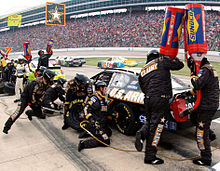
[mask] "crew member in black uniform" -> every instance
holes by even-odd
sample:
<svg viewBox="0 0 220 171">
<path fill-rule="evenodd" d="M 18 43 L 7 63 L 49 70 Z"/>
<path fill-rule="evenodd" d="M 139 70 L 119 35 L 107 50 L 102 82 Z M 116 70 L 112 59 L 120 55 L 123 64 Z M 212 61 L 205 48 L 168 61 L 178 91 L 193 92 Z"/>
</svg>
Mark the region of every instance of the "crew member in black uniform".
<svg viewBox="0 0 220 171">
<path fill-rule="evenodd" d="M 45 55 L 43 50 L 39 50 L 38 53 L 38 54 L 40 57 L 38 61 L 37 71 L 40 67 L 40 66 L 44 66 L 44 67 L 48 68 L 49 64 L 48 62 L 50 57 L 51 57 L 53 53 L 51 50 L 51 53 L 46 54 Z"/>
<path fill-rule="evenodd" d="M 147 164 L 162 164 L 164 161 L 161 159 L 156 157 L 157 148 L 163 129 L 166 117 L 169 113 L 169 100 L 172 96 L 172 92 L 171 77 L 170 70 L 179 70 L 183 68 L 184 64 L 178 58 L 174 58 L 173 60 L 168 57 L 162 55 L 156 50 L 151 50 L 147 56 L 147 60 L 146 64 L 142 69 L 139 76 L 139 82 L 141 89 L 145 95 L 144 103 L 146 112 L 146 122 L 140 130 L 136 134 L 136 139 L 135 146 L 138 151 L 141 151 L 143 147 L 143 141 L 146 139 L 145 157 L 144 162 Z"/>
<path fill-rule="evenodd" d="M 212 157 L 210 145 L 210 135 L 214 136 L 213 135 L 213 133 L 210 129 L 212 118 L 216 112 L 219 106 L 219 82 L 217 73 L 213 66 L 210 64 L 206 57 L 204 57 L 201 62 L 200 69 L 198 73 L 198 76 L 196 76 L 195 69 L 195 64 L 194 62 L 190 57 L 187 62 L 188 66 L 191 70 L 191 82 L 194 88 L 193 91 L 189 91 L 193 95 L 195 95 L 197 90 L 201 90 L 201 100 L 199 106 L 194 110 L 190 108 L 180 113 L 180 117 L 184 117 L 186 115 L 191 114 L 190 117 L 192 121 L 196 126 L 196 135 L 197 143 L 198 147 L 201 152 L 201 157 L 193 160 L 193 163 L 199 165 L 206 165 L 210 166 L 212 161 Z M 180 95 L 185 96 L 190 93 L 189 92 L 185 92 Z"/>
<path fill-rule="evenodd" d="M 101 81 L 97 81 L 95 85 L 96 91 L 90 98 L 86 104 L 84 109 L 87 121 L 88 122 L 84 122 L 83 126 L 89 131 L 96 137 L 100 140 L 106 144 L 110 145 L 110 141 L 109 137 L 111 136 L 112 132 L 110 128 L 108 127 L 107 122 L 107 103 L 105 99 L 105 97 L 107 85 L 105 82 Z M 95 139 L 91 138 L 91 139 L 83 140 L 79 141 L 78 149 L 79 153 L 82 149 L 87 148 L 92 148 L 100 146 L 104 146 L 105 148 L 105 145 Z"/>
<path fill-rule="evenodd" d="M 41 119 L 45 119 L 45 115 L 42 114 L 41 105 L 42 99 L 41 99 L 45 92 L 47 87 L 48 87 L 48 80 L 51 80 L 55 75 L 54 71 L 46 70 L 42 72 L 38 71 L 38 76 L 37 74 L 36 79 L 29 83 L 24 89 L 24 90 L 21 95 L 21 103 L 18 104 L 18 108 L 16 110 L 9 118 L 6 122 L 3 131 L 6 135 L 10 129 L 12 125 L 20 116 L 24 111 L 27 106 L 30 106 L 32 110 L 30 110 L 26 111 L 29 120 L 32 120 L 32 116 L 35 116 Z"/>
<path fill-rule="evenodd" d="M 76 74 L 76 75 L 73 80 L 68 81 L 68 89 L 66 94 L 65 105 L 64 120 L 64 124 L 62 128 L 64 130 L 70 127 L 79 131 L 82 131 L 79 124 L 83 119 L 84 118 L 83 107 L 87 100 L 88 100 L 88 96 L 90 96 L 93 94 L 93 90 L 91 80 L 86 76 L 82 74 Z"/>
<path fill-rule="evenodd" d="M 43 97 L 42 106 L 44 106 L 48 108 L 54 109 L 58 109 L 58 105 L 55 103 L 54 102 L 55 100 L 59 98 L 62 102 L 65 102 L 65 90 L 63 88 L 64 84 L 68 81 L 66 79 L 59 77 L 61 78 L 58 78 L 56 83 L 55 83 L 50 87 L 46 90 L 45 95 Z M 53 111 L 46 110 L 46 113 L 53 113 Z"/>
</svg>

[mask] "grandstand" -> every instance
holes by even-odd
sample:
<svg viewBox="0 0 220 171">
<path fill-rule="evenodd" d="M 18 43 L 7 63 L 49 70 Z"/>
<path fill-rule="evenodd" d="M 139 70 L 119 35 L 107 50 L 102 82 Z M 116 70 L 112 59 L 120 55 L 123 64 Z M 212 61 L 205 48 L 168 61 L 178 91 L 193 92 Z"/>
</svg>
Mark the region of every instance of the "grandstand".
<svg viewBox="0 0 220 171">
<path fill-rule="evenodd" d="M 184 5 L 187 3 L 200 3 L 206 5 L 219 7 L 220 3 L 219 0 L 193 1 L 174 1 L 152 0 L 72 0 L 70 1 L 67 0 L 63 1 L 57 1 L 66 5 L 66 27 L 50 26 L 45 25 L 45 6 L 37 7 L 23 11 L 17 14 L 22 15 L 22 20 L 21 27 L 7 27 L 7 18 L 0 18 L 0 43 L 1 47 L 13 46 L 13 51 L 23 51 L 23 42 L 27 40 L 31 41 L 31 46 L 32 50 L 36 50 L 44 48 L 49 39 L 54 39 L 54 48 L 64 48 L 99 47 L 159 47 L 160 40 L 165 10 L 150 10 L 150 7 L 161 6 L 175 6 Z M 206 19 L 207 41 L 209 50 L 218 51 L 220 50 L 220 42 L 219 38 L 220 26 L 220 11 L 210 10 L 212 11 L 206 11 Z M 114 13 L 117 11 L 123 11 L 123 13 Z"/>
</svg>

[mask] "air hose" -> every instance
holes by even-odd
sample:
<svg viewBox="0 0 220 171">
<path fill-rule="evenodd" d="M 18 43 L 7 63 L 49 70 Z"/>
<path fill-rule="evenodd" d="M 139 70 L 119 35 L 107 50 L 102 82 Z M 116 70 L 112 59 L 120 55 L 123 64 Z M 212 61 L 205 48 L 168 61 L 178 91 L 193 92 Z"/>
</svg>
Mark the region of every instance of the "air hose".
<svg viewBox="0 0 220 171">
<path fill-rule="evenodd" d="M 96 140 L 106 146 L 118 151 L 129 152 L 140 152 L 136 150 L 123 149 L 115 147 L 112 146 L 105 143 L 96 137 L 89 131 L 83 126 L 83 122 L 84 123 L 88 122 L 87 123 L 90 121 L 85 120 L 80 123 L 80 127 L 89 134 Z M 200 155 L 192 156 L 194 157 L 184 158 L 176 158 L 170 157 L 166 155 L 164 155 L 160 153 L 157 154 L 157 155 L 171 160 L 180 161 L 190 160 L 200 157 Z M 217 147 L 211 151 L 214 151 L 220 148 L 220 146 Z M 144 153 L 144 151 L 140 151 L 143 153 Z M 157 150 L 160 151 L 162 150 Z"/>
</svg>

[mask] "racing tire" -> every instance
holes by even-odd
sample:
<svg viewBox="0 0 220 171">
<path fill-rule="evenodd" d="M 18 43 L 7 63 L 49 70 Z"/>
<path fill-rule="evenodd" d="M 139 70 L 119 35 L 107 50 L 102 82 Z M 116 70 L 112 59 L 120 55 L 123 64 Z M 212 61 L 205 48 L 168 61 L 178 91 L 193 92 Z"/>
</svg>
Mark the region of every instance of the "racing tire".
<svg viewBox="0 0 220 171">
<path fill-rule="evenodd" d="M 5 84 L 4 90 L 3 88 L 4 93 L 6 93 L 10 95 L 15 95 L 15 84 L 13 84 L 8 82 L 6 83 Z"/>
<path fill-rule="evenodd" d="M 5 86 L 5 82 L 1 80 L 0 83 L 0 94 L 3 94 L 5 92 L 3 91 Z"/>
<path fill-rule="evenodd" d="M 120 133 L 127 135 L 134 135 L 136 132 L 138 128 L 137 127 L 137 122 L 136 122 L 134 113 L 132 109 L 128 104 L 124 103 L 120 103 L 115 107 L 114 112 L 116 114 L 115 121 L 116 126 Z"/>
<path fill-rule="evenodd" d="M 82 67 L 82 63 L 77 66 Z"/>
</svg>

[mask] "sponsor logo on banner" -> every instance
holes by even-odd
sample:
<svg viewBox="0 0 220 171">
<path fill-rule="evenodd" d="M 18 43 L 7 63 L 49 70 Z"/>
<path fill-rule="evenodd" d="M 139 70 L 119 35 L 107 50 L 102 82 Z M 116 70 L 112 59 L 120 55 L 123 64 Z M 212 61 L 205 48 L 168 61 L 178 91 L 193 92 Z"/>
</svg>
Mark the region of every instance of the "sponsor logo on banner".
<svg viewBox="0 0 220 171">
<path fill-rule="evenodd" d="M 17 15 L 13 14 L 15 15 L 8 16 L 8 26 L 21 26 L 21 21 L 22 15 Z"/>
<path fill-rule="evenodd" d="M 196 41 L 197 37 L 196 39 L 196 35 L 199 25 L 196 19 L 193 11 L 189 10 L 188 13 L 187 29 L 188 29 L 189 38 L 192 42 Z"/>
<path fill-rule="evenodd" d="M 65 26 L 66 24 L 66 19 L 65 4 L 55 3 L 51 2 L 47 2 L 46 5 L 45 23 L 47 25 L 48 25 Z"/>
</svg>

